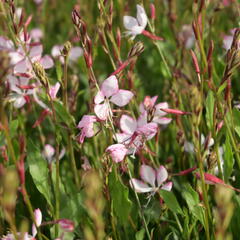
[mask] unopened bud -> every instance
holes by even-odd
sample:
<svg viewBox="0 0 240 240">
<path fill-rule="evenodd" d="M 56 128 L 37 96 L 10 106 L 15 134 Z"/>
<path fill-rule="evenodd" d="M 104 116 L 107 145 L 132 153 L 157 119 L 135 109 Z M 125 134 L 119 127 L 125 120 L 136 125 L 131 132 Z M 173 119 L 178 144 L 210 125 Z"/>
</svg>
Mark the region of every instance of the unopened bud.
<svg viewBox="0 0 240 240">
<path fill-rule="evenodd" d="M 136 57 L 138 56 L 144 51 L 144 47 L 143 43 L 139 41 L 140 42 L 135 43 L 134 46 L 133 46 L 128 54 L 129 59 L 130 58 L 132 57 Z"/>
<path fill-rule="evenodd" d="M 74 231 L 74 222 L 68 219 L 61 219 L 57 221 L 60 226 L 63 230 L 67 232 L 71 232 Z"/>
<path fill-rule="evenodd" d="M 151 19 L 154 20 L 156 19 L 155 8 L 155 6 L 152 2 L 150 5 L 151 17 Z"/>
<path fill-rule="evenodd" d="M 62 54 L 65 58 L 66 57 L 68 56 L 72 46 L 70 42 L 68 40 L 64 45 L 62 50 Z"/>
<path fill-rule="evenodd" d="M 48 84 L 48 79 L 46 75 L 45 71 L 43 67 L 40 63 L 36 61 L 36 62 L 33 63 L 33 69 L 36 75 L 36 76 L 44 86 L 47 86 Z"/>
</svg>

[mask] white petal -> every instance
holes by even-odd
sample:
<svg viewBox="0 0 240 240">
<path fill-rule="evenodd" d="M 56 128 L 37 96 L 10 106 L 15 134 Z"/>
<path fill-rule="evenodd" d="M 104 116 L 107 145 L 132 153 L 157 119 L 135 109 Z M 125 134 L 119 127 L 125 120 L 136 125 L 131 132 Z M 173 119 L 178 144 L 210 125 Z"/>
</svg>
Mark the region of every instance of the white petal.
<svg viewBox="0 0 240 240">
<path fill-rule="evenodd" d="M 185 141 L 184 144 L 184 150 L 189 153 L 194 153 L 194 146 L 191 142 Z"/>
<path fill-rule="evenodd" d="M 153 187 L 155 187 L 156 173 L 156 171 L 151 167 L 147 165 L 142 165 L 140 169 L 140 173 L 142 180 L 143 180 L 148 183 Z"/>
<path fill-rule="evenodd" d="M 42 219 L 42 214 L 40 209 L 38 208 L 39 209 L 35 209 L 34 212 L 35 219 L 37 227 L 39 227 L 41 225 Z"/>
<path fill-rule="evenodd" d="M 148 185 L 141 181 L 137 179 L 133 178 L 130 180 L 130 184 L 133 189 L 137 192 L 144 193 L 153 191 L 154 189 L 148 186 Z"/>
<path fill-rule="evenodd" d="M 14 102 L 14 107 L 17 108 L 21 108 L 26 102 L 25 98 L 22 96 L 18 96 Z"/>
<path fill-rule="evenodd" d="M 171 191 L 173 183 L 172 185 L 172 182 L 169 182 L 165 184 L 160 188 L 167 191 Z"/>
<path fill-rule="evenodd" d="M 145 136 L 146 139 L 149 140 L 155 136 L 158 130 L 158 125 L 156 123 L 150 122 L 152 123 L 148 123 L 143 126 L 142 126 L 138 128 L 137 127 L 137 132 Z"/>
<path fill-rule="evenodd" d="M 172 120 L 171 118 L 161 117 L 154 117 L 153 120 L 153 122 L 157 123 L 161 125 L 165 125 L 170 123 Z"/>
<path fill-rule="evenodd" d="M 11 59 L 11 64 L 15 65 L 16 64 L 22 60 L 24 59 L 24 57 L 21 53 L 17 52 L 10 52 L 9 55 Z"/>
<path fill-rule="evenodd" d="M 96 117 L 91 115 L 84 115 L 81 120 L 78 124 L 78 126 L 76 127 L 81 128 L 86 127 L 90 124 L 97 121 Z"/>
<path fill-rule="evenodd" d="M 138 24 L 137 19 L 131 16 L 124 16 L 123 18 L 123 22 L 124 26 L 127 30 L 131 30 L 135 28 L 136 27 L 138 27 Z"/>
<path fill-rule="evenodd" d="M 60 56 L 61 54 L 60 50 L 61 51 L 63 47 L 64 46 L 56 45 L 54 46 L 53 47 L 51 51 L 51 55 L 55 58 Z"/>
<path fill-rule="evenodd" d="M 94 102 L 95 104 L 99 104 L 103 102 L 104 100 L 104 96 L 102 92 L 103 91 L 98 91 L 96 97 L 95 95 Z"/>
<path fill-rule="evenodd" d="M 129 102 L 133 96 L 133 93 L 131 91 L 125 90 L 121 90 L 121 88 L 118 92 L 111 97 L 110 101 L 120 107 L 124 106 L 129 103 Z"/>
<path fill-rule="evenodd" d="M 94 106 L 94 111 L 98 118 L 102 120 L 106 120 L 107 119 L 110 112 L 109 109 L 108 105 L 105 103 L 101 104 L 98 104 Z"/>
<path fill-rule="evenodd" d="M 131 135 L 133 134 L 137 127 L 137 123 L 135 119 L 132 118 L 127 115 L 122 115 L 121 119 L 120 120 L 120 127 L 123 132 Z"/>
<path fill-rule="evenodd" d="M 25 59 L 22 60 L 15 65 L 14 70 L 15 73 L 26 73 L 29 66 L 28 61 Z"/>
<path fill-rule="evenodd" d="M 164 113 L 166 112 L 160 110 L 160 109 L 164 109 L 169 108 L 169 106 L 167 102 L 163 102 L 158 104 L 154 107 L 156 108 L 154 116 L 155 115 L 156 116 L 161 116 L 159 117 L 164 116 L 168 113 Z"/>
<path fill-rule="evenodd" d="M 164 166 L 160 166 L 158 170 L 157 171 L 157 182 L 159 187 L 163 182 L 167 180 L 168 176 L 168 173 L 165 167 Z"/>
<path fill-rule="evenodd" d="M 44 147 L 43 156 L 49 161 L 52 159 L 55 153 L 55 149 L 49 144 L 46 144 Z"/>
<path fill-rule="evenodd" d="M 71 49 L 69 55 L 69 60 L 71 61 L 75 61 L 80 57 L 83 55 L 83 51 L 82 48 L 78 47 L 74 47 L 72 48 Z"/>
<path fill-rule="evenodd" d="M 137 20 L 140 26 L 141 26 L 144 30 L 147 25 L 148 19 L 146 13 L 144 9 L 141 5 L 137 5 Z"/>
<path fill-rule="evenodd" d="M 35 28 L 31 30 L 30 33 L 31 38 L 36 42 L 40 40 L 43 36 L 43 34 L 42 30 L 38 28 Z"/>
<path fill-rule="evenodd" d="M 131 134 L 123 133 L 116 133 L 116 138 L 118 139 L 116 139 L 118 143 L 121 143 L 128 144 L 131 140 L 132 135 Z"/>
<path fill-rule="evenodd" d="M 40 59 L 40 62 L 44 69 L 48 69 L 53 67 L 54 63 L 52 59 L 49 55 L 45 55 L 44 57 Z"/>
<path fill-rule="evenodd" d="M 104 81 L 101 86 L 101 90 L 104 96 L 106 96 L 108 98 L 118 92 L 119 88 L 118 85 L 118 81 L 115 75 L 113 75 L 111 76 Z"/>
</svg>

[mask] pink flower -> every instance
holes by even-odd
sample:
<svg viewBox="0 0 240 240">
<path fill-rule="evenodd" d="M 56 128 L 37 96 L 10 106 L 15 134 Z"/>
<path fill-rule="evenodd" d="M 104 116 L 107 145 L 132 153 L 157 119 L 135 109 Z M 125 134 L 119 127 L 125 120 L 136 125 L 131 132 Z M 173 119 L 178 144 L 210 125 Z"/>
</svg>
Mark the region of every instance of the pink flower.
<svg viewBox="0 0 240 240">
<path fill-rule="evenodd" d="M 77 61 L 83 54 L 83 51 L 81 47 L 72 47 L 69 54 L 69 58 L 70 64 Z M 63 45 L 57 45 L 53 46 L 53 47 L 51 51 L 51 55 L 55 58 L 59 58 L 60 61 L 63 65 L 64 61 L 64 58 L 65 57 L 61 56 L 61 52 L 63 48 Z"/>
<path fill-rule="evenodd" d="M 146 13 L 144 9 L 141 5 L 137 5 L 137 17 L 135 18 L 131 16 L 124 16 L 123 21 L 124 26 L 128 31 L 125 33 L 128 35 L 130 35 L 132 40 L 136 37 L 136 35 L 140 34 L 143 32 L 147 25 L 148 19 Z"/>
<path fill-rule="evenodd" d="M 168 173 L 164 166 L 161 166 L 157 169 L 156 170 L 151 167 L 147 165 L 142 165 L 140 169 L 140 175 L 142 180 L 139 180 L 134 178 L 130 179 L 130 184 L 133 189 L 137 192 L 141 193 L 152 192 L 153 194 L 159 190 L 159 189 L 163 189 L 169 191 L 171 191 L 172 187 L 172 182 L 168 182 L 164 184 L 163 183 L 167 180 L 168 176 Z"/>
<path fill-rule="evenodd" d="M 141 113 L 147 112 L 147 118 L 151 120 L 153 122 L 157 123 L 161 125 L 165 125 L 170 123 L 172 119 L 170 118 L 164 117 L 167 113 L 161 110 L 164 109 L 168 109 L 168 104 L 167 102 L 163 102 L 156 104 L 156 103 L 158 96 L 151 97 L 147 96 L 146 96 L 143 102 L 142 104 L 141 102 L 139 109 Z"/>
<path fill-rule="evenodd" d="M 228 51 L 230 49 L 232 44 L 233 38 L 236 28 L 234 28 L 230 30 L 231 35 L 224 35 L 223 40 L 223 48 Z M 239 49 L 240 47 L 240 42 L 238 45 Z"/>
<path fill-rule="evenodd" d="M 43 37 L 43 33 L 41 29 L 37 28 L 35 28 L 30 31 L 30 35 L 31 39 L 35 42 L 39 42 Z"/>
<path fill-rule="evenodd" d="M 50 86 L 49 93 L 50 97 L 53 99 L 55 99 L 58 92 L 61 86 L 59 82 L 57 82 L 54 86 Z"/>
<path fill-rule="evenodd" d="M 94 123 L 97 122 L 97 118 L 95 116 L 89 115 L 84 115 L 81 120 L 78 124 L 77 128 L 80 128 L 81 130 L 80 136 L 79 138 L 79 142 L 82 143 L 84 142 L 85 137 L 89 138 L 95 136 Z"/>
<path fill-rule="evenodd" d="M 128 149 L 124 146 L 126 145 L 120 144 L 114 144 L 110 146 L 106 149 L 107 154 L 108 153 L 109 153 L 114 162 L 118 163 L 119 162 L 123 161 L 128 151 Z"/>
<path fill-rule="evenodd" d="M 66 232 L 70 232 L 74 231 L 74 222 L 68 219 L 61 219 L 56 222 L 60 225 L 60 227 Z"/>
<path fill-rule="evenodd" d="M 120 120 L 120 127 L 122 131 L 122 133 L 117 133 L 116 135 L 118 143 L 124 144 L 128 149 L 128 154 L 132 154 L 134 155 L 137 150 L 143 146 L 146 140 L 149 140 L 155 136 L 157 132 L 158 128 L 157 124 L 152 122 L 148 123 L 146 113 L 143 113 L 138 119 L 137 121 L 131 117 L 127 115 L 122 115 L 121 119 Z"/>
<path fill-rule="evenodd" d="M 29 100 L 29 95 L 32 95 L 34 91 L 33 89 L 26 89 L 20 88 L 27 86 L 29 82 L 29 78 L 21 77 L 18 78 L 11 75 L 8 75 L 7 79 L 10 86 L 10 90 L 14 92 L 10 94 L 10 101 L 12 101 L 14 102 L 13 106 L 16 108 L 20 108 L 24 106 L 30 99 Z"/>
<path fill-rule="evenodd" d="M 98 118 L 102 120 L 105 120 L 112 114 L 109 102 L 111 102 L 120 107 L 122 107 L 129 103 L 129 102 L 133 96 L 132 92 L 127 90 L 119 89 L 118 82 L 118 81 L 115 75 L 112 75 L 103 82 L 101 86 L 101 90 L 99 91 L 98 92 L 94 99 L 95 104 L 94 111 Z"/>
</svg>

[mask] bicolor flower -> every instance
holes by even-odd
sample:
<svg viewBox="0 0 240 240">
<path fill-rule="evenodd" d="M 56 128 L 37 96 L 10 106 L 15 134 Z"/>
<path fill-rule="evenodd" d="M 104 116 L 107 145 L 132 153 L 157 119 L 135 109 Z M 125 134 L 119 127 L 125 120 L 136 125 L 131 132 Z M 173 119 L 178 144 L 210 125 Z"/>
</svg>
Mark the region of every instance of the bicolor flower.
<svg viewBox="0 0 240 240">
<path fill-rule="evenodd" d="M 94 107 L 94 111 L 97 116 L 100 120 L 107 120 L 107 119 L 112 113 L 110 106 L 110 102 L 120 107 L 127 105 L 133 96 L 132 92 L 127 90 L 119 89 L 118 81 L 115 75 L 112 75 L 104 81 L 101 86 L 101 88 L 98 92 L 94 99 L 95 106 Z"/>
<path fill-rule="evenodd" d="M 141 5 L 137 5 L 137 14 L 136 18 L 135 18 L 131 16 L 124 16 L 123 21 L 124 27 L 128 30 L 126 33 L 129 37 L 130 35 L 132 40 L 133 39 L 139 34 L 143 34 L 142 33 L 145 29 L 147 25 L 148 19 L 146 13 L 144 9 Z"/>
<path fill-rule="evenodd" d="M 163 189 L 169 191 L 171 191 L 172 187 L 172 182 L 166 182 L 166 181 L 168 177 L 168 173 L 165 167 L 161 166 L 157 169 L 153 169 L 153 168 L 147 165 L 142 165 L 140 168 L 140 172 L 141 180 L 136 179 L 134 178 L 130 179 L 130 184 L 133 189 L 137 192 L 142 193 L 150 193 L 155 194 L 159 189 Z"/>
<path fill-rule="evenodd" d="M 126 154 L 135 154 L 137 150 L 143 146 L 146 140 L 149 140 L 155 136 L 158 130 L 158 127 L 156 123 L 152 122 L 149 123 L 147 122 L 146 113 L 144 113 L 136 120 L 131 117 L 127 115 L 122 115 L 121 119 L 120 120 L 120 127 L 122 131 L 122 133 L 117 133 L 116 135 L 118 143 L 124 144 L 127 148 L 128 149 L 128 153 Z"/>
<path fill-rule="evenodd" d="M 163 109 L 168 109 L 169 107 L 168 103 L 167 102 L 163 102 L 156 104 L 156 103 L 158 96 L 155 96 L 151 98 L 150 96 L 146 96 L 144 99 L 144 101 L 140 104 L 139 109 L 142 114 L 145 112 L 147 112 L 147 119 L 150 121 L 163 125 L 169 124 L 172 120 L 172 119 L 164 116 L 168 114 L 165 112 L 161 110 Z"/>
<path fill-rule="evenodd" d="M 119 162 L 123 161 L 128 151 L 128 150 L 124 144 L 114 144 L 110 146 L 106 149 L 107 154 L 108 153 L 109 153 L 114 162 L 118 163 Z"/>
<path fill-rule="evenodd" d="M 13 101 L 13 106 L 16 108 L 20 108 L 22 107 L 30 100 L 29 95 L 33 95 L 34 90 L 29 88 L 30 89 L 23 89 L 28 85 L 29 81 L 29 78 L 22 77 L 18 77 L 18 78 L 12 75 L 8 75 L 8 77 L 7 77 L 11 92 L 15 92 L 10 94 L 10 101 Z"/>
<path fill-rule="evenodd" d="M 85 137 L 89 138 L 94 136 L 96 133 L 95 129 L 94 128 L 94 123 L 98 122 L 96 116 L 88 115 L 84 115 L 78 124 L 77 129 L 78 127 L 81 131 L 79 138 L 79 142 L 82 143 L 84 142 Z"/>
</svg>

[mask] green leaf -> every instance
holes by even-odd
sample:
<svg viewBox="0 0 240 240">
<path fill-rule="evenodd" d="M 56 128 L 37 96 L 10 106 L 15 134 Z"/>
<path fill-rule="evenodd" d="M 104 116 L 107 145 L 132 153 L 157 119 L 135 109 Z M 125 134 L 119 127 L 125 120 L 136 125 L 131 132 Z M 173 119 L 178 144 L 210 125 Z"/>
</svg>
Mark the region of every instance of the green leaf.
<svg viewBox="0 0 240 240">
<path fill-rule="evenodd" d="M 186 201 L 189 208 L 190 213 L 192 213 L 195 218 L 199 220 L 204 227 L 205 227 L 204 214 L 204 209 L 200 206 L 199 201 L 198 193 L 192 188 L 190 184 L 186 184 L 184 188 L 182 193 L 183 197 Z"/>
<path fill-rule="evenodd" d="M 225 181 L 228 181 L 228 179 L 231 175 L 233 169 L 234 161 L 232 149 L 229 136 L 227 134 L 226 139 L 226 141 L 224 147 L 224 177 Z"/>
<path fill-rule="evenodd" d="M 222 92 L 227 86 L 227 81 L 226 81 L 218 88 L 217 95 L 219 96 Z"/>
<path fill-rule="evenodd" d="M 56 70 L 57 78 L 60 83 L 62 82 L 62 75 L 63 75 L 62 71 L 62 67 L 60 61 L 57 61 L 55 65 L 56 66 Z"/>
<path fill-rule="evenodd" d="M 174 192 L 163 190 L 161 188 L 160 193 L 160 194 L 166 204 L 170 210 L 174 212 L 175 213 L 183 214 L 182 210 L 174 194 L 172 193 Z"/>
<path fill-rule="evenodd" d="M 44 196 L 48 203 L 52 208 L 51 197 L 52 197 L 49 186 L 49 173 L 48 169 L 47 162 L 42 156 L 39 150 L 31 141 L 28 142 L 27 150 L 28 154 L 27 155 L 27 161 L 29 166 L 29 170 L 38 191 Z"/>
<path fill-rule="evenodd" d="M 236 125 L 235 130 L 239 137 L 240 137 L 240 126 L 237 126 Z"/>
<path fill-rule="evenodd" d="M 72 117 L 60 101 L 54 101 L 54 106 L 57 116 L 57 118 L 58 122 L 66 124 L 68 127 L 73 128 L 75 124 L 74 118 Z"/>
<path fill-rule="evenodd" d="M 115 168 L 109 176 L 109 185 L 111 197 L 112 198 L 113 210 L 118 219 L 120 224 L 123 225 L 127 224 L 128 220 L 129 212 L 130 214 L 132 204 L 128 197 L 129 191 L 127 187 L 125 186 L 124 186 L 119 177 L 116 176 L 116 170 Z"/>
<path fill-rule="evenodd" d="M 213 129 L 213 122 L 214 106 L 214 96 L 212 91 L 209 91 L 208 94 L 206 101 L 206 119 L 208 128 L 211 130 Z"/>
<path fill-rule="evenodd" d="M 145 229 L 142 229 L 136 233 L 135 236 L 136 240 L 143 240 L 145 235 Z"/>
<path fill-rule="evenodd" d="M 9 126 L 10 132 L 10 136 L 13 138 L 15 135 L 17 131 L 18 127 L 19 123 L 18 125 L 18 120 L 15 120 L 11 121 Z"/>
</svg>

